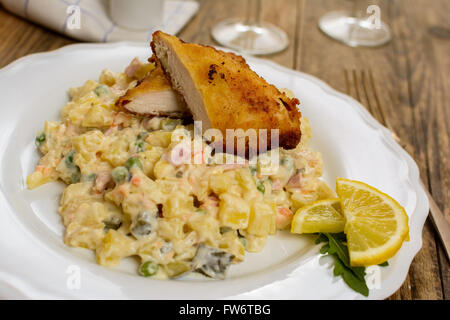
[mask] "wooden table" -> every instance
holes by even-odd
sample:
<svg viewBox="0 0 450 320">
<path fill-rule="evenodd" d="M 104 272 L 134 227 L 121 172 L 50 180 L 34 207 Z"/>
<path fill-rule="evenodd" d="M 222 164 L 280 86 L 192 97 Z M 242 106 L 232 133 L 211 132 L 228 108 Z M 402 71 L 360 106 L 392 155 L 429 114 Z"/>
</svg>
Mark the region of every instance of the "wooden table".
<svg viewBox="0 0 450 320">
<path fill-rule="evenodd" d="M 395 132 L 418 163 L 423 181 L 446 216 L 450 221 L 450 165 L 449 127 L 450 117 L 449 104 L 450 96 L 450 0 L 390 0 L 370 1 L 380 5 L 383 19 L 392 27 L 393 39 L 389 44 L 376 49 L 347 47 L 326 37 L 317 28 L 318 17 L 330 11 L 349 7 L 352 3 L 342 0 L 262 0 L 262 18 L 283 28 L 289 35 L 290 45 L 284 52 L 265 57 L 288 67 L 312 74 L 328 82 L 331 86 L 360 100 L 379 121 L 391 128 Z M 428 218 L 423 231 L 423 247 L 413 261 L 407 278 L 403 285 L 390 299 L 450 299 L 450 278 L 449 265 L 431 223 Z M 0 67 L 30 53 L 52 50 L 75 41 L 9 14 L 0 7 Z M 221 19 L 232 17 L 245 17 L 248 10 L 246 0 L 200 0 L 201 8 L 198 14 L 182 31 L 179 36 L 185 40 L 207 44 L 214 44 L 210 36 L 210 28 Z"/>
</svg>

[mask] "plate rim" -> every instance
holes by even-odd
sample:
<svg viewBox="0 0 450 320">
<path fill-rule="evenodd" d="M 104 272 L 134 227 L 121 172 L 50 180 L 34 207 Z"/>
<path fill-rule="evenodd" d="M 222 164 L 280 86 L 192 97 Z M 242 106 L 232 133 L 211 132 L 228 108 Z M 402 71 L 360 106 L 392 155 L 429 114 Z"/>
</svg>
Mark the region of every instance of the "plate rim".
<svg viewBox="0 0 450 320">
<path fill-rule="evenodd" d="M 272 61 L 243 54 L 237 53 L 241 55 L 251 64 L 252 61 L 267 65 L 281 72 L 305 79 L 315 84 L 328 94 L 344 101 L 353 108 L 367 125 L 376 131 L 381 141 L 404 161 L 408 170 L 406 178 L 410 185 L 416 196 L 416 202 L 414 210 L 410 216 L 410 230 L 418 235 L 416 241 L 410 241 L 410 249 L 403 262 L 398 268 L 397 273 L 402 276 L 395 277 L 393 281 L 385 285 L 385 290 L 377 290 L 376 294 L 368 299 L 382 299 L 388 297 L 397 291 L 401 286 L 407 277 L 412 261 L 423 246 L 422 232 L 429 210 L 429 202 L 423 187 L 420 181 L 420 174 L 418 166 L 414 159 L 393 139 L 392 132 L 380 123 L 366 110 L 362 104 L 353 98 L 333 88 L 323 80 L 309 74 L 283 66 L 277 63 Z M 110 49 L 124 47 L 132 47 L 143 48 L 148 43 L 128 41 L 121 41 L 112 43 L 79 43 L 71 44 L 49 51 L 29 54 L 13 61 L 0 69 L 0 78 L 20 68 L 43 58 L 48 59 L 71 51 L 82 50 Z M 21 292 L 27 297 L 30 296 L 23 291 L 23 286 L 15 286 L 16 279 L 10 274 L 12 282 L 1 281 Z M 29 290 L 40 292 L 42 296 L 46 296 L 45 292 L 40 288 L 27 286 Z M 224 51 L 233 52 L 233 50 L 228 49 L 217 46 L 213 46 Z M 0 200 L 6 201 L 6 196 L 1 190 Z"/>
</svg>

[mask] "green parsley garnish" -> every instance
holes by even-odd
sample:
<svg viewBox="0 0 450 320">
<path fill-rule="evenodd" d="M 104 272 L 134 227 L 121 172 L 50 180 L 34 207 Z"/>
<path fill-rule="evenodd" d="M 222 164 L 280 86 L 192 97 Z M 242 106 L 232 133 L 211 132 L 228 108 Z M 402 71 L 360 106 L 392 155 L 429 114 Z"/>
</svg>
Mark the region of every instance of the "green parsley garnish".
<svg viewBox="0 0 450 320">
<path fill-rule="evenodd" d="M 368 296 L 369 290 L 365 281 L 365 267 L 351 267 L 350 264 L 348 249 L 346 245 L 346 237 L 344 233 L 339 233 L 335 234 L 329 233 L 320 233 L 315 243 L 317 244 L 325 242 L 319 253 L 331 255 L 335 258 L 335 264 L 333 272 L 334 276 L 341 276 L 347 285 L 354 290 L 365 296 Z"/>
</svg>

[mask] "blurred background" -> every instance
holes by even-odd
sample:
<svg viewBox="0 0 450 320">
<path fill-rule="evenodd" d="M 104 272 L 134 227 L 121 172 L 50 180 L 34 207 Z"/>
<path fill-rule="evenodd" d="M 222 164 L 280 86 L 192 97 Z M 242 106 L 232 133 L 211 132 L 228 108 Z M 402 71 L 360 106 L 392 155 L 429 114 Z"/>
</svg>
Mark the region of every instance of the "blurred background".
<svg viewBox="0 0 450 320">
<path fill-rule="evenodd" d="M 381 123 L 393 131 L 399 142 L 416 160 L 420 169 L 423 182 L 446 217 L 450 221 L 449 201 L 450 197 L 450 130 L 448 125 L 450 121 L 449 94 L 450 76 L 450 0 L 193 0 L 165 1 L 141 0 L 131 1 L 115 0 L 111 2 L 104 0 L 0 0 L 0 68 L 29 53 L 48 51 L 80 41 L 103 42 L 127 40 L 149 42 L 153 30 L 160 29 L 177 35 L 185 41 L 211 45 L 228 46 L 318 77 L 336 89 L 355 98 Z M 450 299 L 450 269 L 437 233 L 428 219 L 423 232 L 423 248 L 415 258 L 404 285 L 390 299 Z"/>
</svg>

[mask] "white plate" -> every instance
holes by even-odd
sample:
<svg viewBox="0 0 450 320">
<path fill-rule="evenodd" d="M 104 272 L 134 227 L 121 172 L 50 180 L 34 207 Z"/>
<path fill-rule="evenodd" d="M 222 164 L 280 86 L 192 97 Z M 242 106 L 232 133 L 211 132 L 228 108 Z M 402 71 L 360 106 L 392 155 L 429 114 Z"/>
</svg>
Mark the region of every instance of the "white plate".
<svg viewBox="0 0 450 320">
<path fill-rule="evenodd" d="M 196 299 L 234 298 L 263 299 L 359 299 L 363 297 L 346 286 L 342 279 L 333 277 L 330 261 L 319 254 L 312 237 L 291 235 L 284 231 L 270 238 L 264 250 L 258 254 L 248 254 L 244 263 L 232 266 L 227 279 L 222 281 L 208 281 L 201 278 L 186 280 L 160 281 L 139 277 L 136 273 L 136 261 L 128 259 L 115 269 L 107 269 L 96 264 L 93 254 L 89 250 L 69 248 L 62 243 L 63 227 L 56 209 L 62 185 L 57 183 L 49 184 L 32 191 L 26 189 L 25 180 L 36 164 L 39 158 L 34 145 L 34 138 L 47 119 L 57 120 L 61 109 L 67 100 L 68 87 L 81 85 L 86 79 L 97 79 L 102 69 L 122 70 L 135 55 L 145 60 L 151 53 L 147 45 L 127 43 L 108 44 L 80 44 L 68 46 L 52 52 L 32 55 L 18 60 L 0 71 L 1 106 L 0 133 L 0 297 L 13 298 L 77 298 Z M 404 281 L 413 258 L 421 247 L 422 228 L 428 212 L 428 202 L 419 182 L 418 168 L 412 159 L 392 138 L 388 130 L 375 121 L 356 101 L 332 89 L 323 82 L 311 76 L 290 70 L 265 60 L 248 57 L 248 62 L 254 70 L 276 86 L 290 88 L 301 101 L 301 111 L 310 120 L 313 130 L 312 147 L 323 154 L 325 179 L 332 187 L 336 177 L 340 176 L 364 181 L 388 193 L 404 206 L 410 218 L 410 241 L 404 244 L 387 268 L 381 268 L 379 287 L 370 291 L 369 299 L 379 299 L 387 297 L 396 291 Z M 79 287 L 73 281 L 79 270 L 80 277 Z"/>
</svg>

